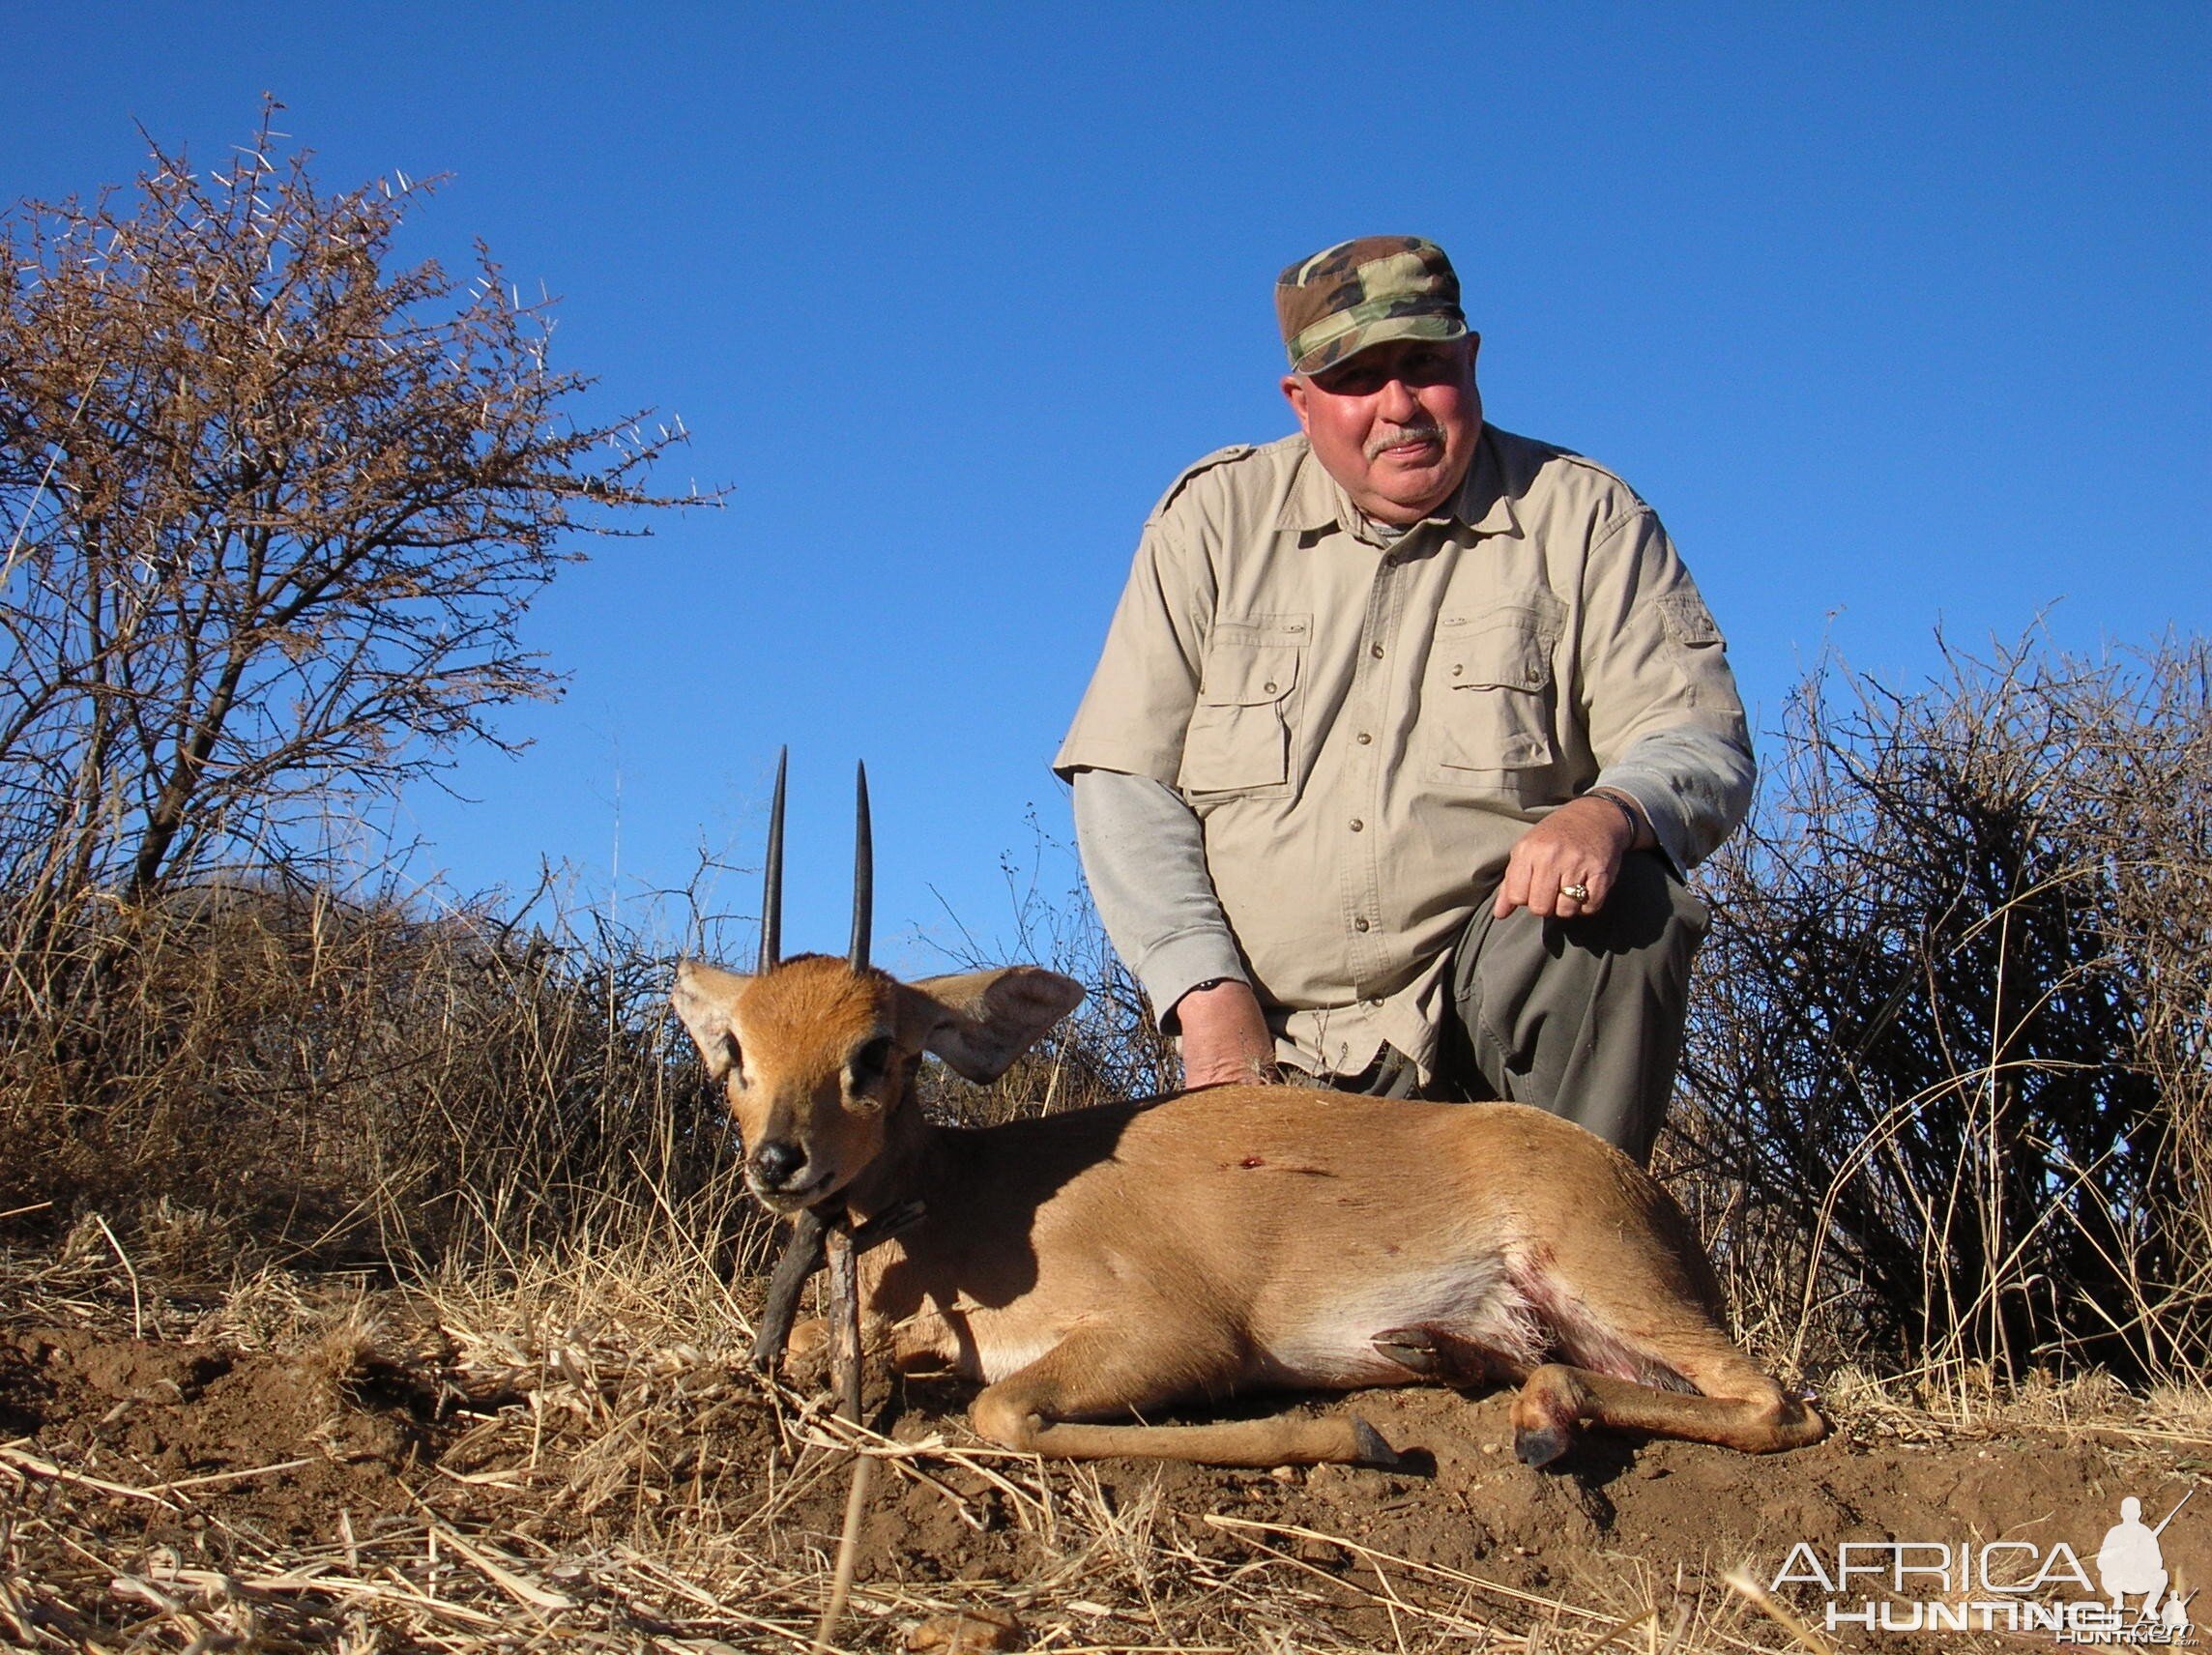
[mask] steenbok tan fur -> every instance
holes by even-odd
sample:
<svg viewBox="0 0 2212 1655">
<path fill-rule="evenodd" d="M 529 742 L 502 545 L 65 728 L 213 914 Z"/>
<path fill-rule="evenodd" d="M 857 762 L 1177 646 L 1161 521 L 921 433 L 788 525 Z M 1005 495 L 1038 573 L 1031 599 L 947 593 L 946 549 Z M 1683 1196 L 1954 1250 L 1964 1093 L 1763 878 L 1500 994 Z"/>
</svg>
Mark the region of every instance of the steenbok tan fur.
<svg viewBox="0 0 2212 1655">
<path fill-rule="evenodd" d="M 1276 1416 L 1173 1426 L 1129 1419 L 1258 1389 L 1350 1388 L 1422 1380 L 1520 1385 L 1511 1414 L 1522 1460 L 1550 1463 L 1589 1424 L 1767 1453 L 1817 1441 L 1824 1421 L 1756 1367 L 1728 1336 L 1714 1273 L 1677 1205 L 1633 1162 L 1584 1129 L 1528 1107 L 1385 1101 L 1284 1086 L 1234 1086 L 966 1131 L 928 1123 L 917 1104 L 916 1068 L 928 1052 L 975 1082 L 992 1081 L 1083 997 L 1067 977 L 1025 967 L 904 984 L 866 965 L 863 935 L 851 960 L 800 955 L 747 977 L 693 962 L 681 967 L 673 1002 L 736 1114 L 752 1191 L 780 1214 L 843 1209 L 856 1223 L 916 1202 L 923 1216 L 860 1261 L 860 1296 L 870 1329 L 905 1370 L 948 1369 L 983 1384 L 970 1418 L 995 1443 L 1057 1457 L 1142 1456 L 1250 1466 L 1307 1462 L 1391 1464 L 1394 1451 L 1357 1418 Z"/>
</svg>

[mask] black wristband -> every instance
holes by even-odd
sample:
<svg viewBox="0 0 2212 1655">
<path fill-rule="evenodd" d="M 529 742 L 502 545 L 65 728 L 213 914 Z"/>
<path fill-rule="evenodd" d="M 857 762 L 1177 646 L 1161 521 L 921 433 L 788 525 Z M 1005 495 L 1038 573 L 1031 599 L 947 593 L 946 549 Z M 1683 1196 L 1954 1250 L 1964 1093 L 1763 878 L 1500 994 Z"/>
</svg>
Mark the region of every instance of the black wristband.
<svg viewBox="0 0 2212 1655">
<path fill-rule="evenodd" d="M 1638 811 L 1619 797 L 1608 792 L 1594 791 L 1585 796 L 1603 799 L 1612 804 L 1622 813 L 1631 829 L 1630 849 L 1634 849 L 1642 836 L 1644 825 Z"/>
</svg>

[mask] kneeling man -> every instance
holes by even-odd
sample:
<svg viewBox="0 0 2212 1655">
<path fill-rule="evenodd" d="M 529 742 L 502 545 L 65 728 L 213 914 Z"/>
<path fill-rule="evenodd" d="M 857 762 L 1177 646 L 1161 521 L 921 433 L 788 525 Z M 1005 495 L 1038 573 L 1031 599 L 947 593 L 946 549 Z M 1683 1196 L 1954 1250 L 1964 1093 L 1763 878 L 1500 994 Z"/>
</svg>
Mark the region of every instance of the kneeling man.
<svg viewBox="0 0 2212 1655">
<path fill-rule="evenodd" d="M 1284 271 L 1275 300 L 1292 371 L 1281 381 L 1300 434 L 1209 454 L 1178 478 L 1150 518 L 1091 683 L 1055 764 L 1073 783 L 1081 857 L 1110 936 L 1180 1043 L 1189 1087 L 1294 1076 L 1381 1095 L 1514 1099 L 1576 1119 L 1643 1161 L 1662 1122 L 1679 1054 L 1689 964 L 1708 917 L 1679 877 L 1740 824 L 1755 779 L 1746 725 L 1719 630 L 1655 514 L 1622 480 L 1583 456 L 1485 424 L 1456 274 L 1439 247 L 1412 237 L 1368 237 L 1331 247 Z"/>
</svg>

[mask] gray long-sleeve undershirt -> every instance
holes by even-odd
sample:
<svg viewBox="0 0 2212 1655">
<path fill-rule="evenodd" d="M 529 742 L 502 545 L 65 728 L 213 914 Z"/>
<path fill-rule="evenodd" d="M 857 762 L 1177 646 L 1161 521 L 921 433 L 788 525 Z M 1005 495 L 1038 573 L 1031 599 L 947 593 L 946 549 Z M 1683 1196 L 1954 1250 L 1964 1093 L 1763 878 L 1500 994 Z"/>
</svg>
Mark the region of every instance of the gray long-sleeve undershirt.
<svg viewBox="0 0 2212 1655">
<path fill-rule="evenodd" d="M 1249 979 L 1246 970 L 1207 871 L 1202 824 L 1178 794 L 1151 777 L 1100 769 L 1083 769 L 1073 776 L 1073 804 L 1081 861 L 1108 937 L 1146 991 L 1164 1026 L 1172 1032 L 1172 1008 L 1193 986 L 1214 978 Z"/>
<path fill-rule="evenodd" d="M 1195 985 L 1215 978 L 1250 979 L 1208 872 L 1202 824 L 1176 791 L 1149 776 L 1088 768 L 1073 775 L 1074 810 L 1081 860 L 1107 935 L 1147 993 L 1169 1032 L 1174 1005 Z M 1684 871 L 1708 855 L 1746 814 L 1755 779 L 1752 756 L 1726 739 L 1698 727 L 1685 727 L 1645 736 L 1601 772 L 1595 785 L 1624 793 L 1643 807 L 1660 849 Z"/>
</svg>

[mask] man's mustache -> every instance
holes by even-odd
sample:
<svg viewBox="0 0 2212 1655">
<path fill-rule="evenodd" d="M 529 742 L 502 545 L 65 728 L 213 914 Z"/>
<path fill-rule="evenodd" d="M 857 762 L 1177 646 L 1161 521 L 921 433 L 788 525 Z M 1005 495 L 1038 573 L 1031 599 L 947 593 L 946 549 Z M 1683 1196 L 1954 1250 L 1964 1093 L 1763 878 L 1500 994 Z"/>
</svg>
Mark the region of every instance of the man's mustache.
<svg viewBox="0 0 2212 1655">
<path fill-rule="evenodd" d="M 1371 438 L 1365 446 L 1365 457 L 1372 462 L 1388 449 L 1419 443 L 1432 443 L 1441 447 L 1443 443 L 1443 434 L 1440 425 L 1426 422 L 1413 425 L 1391 427 Z"/>
</svg>

